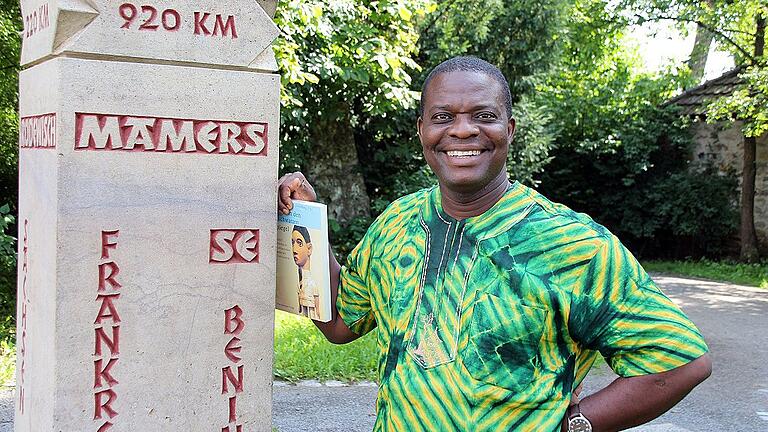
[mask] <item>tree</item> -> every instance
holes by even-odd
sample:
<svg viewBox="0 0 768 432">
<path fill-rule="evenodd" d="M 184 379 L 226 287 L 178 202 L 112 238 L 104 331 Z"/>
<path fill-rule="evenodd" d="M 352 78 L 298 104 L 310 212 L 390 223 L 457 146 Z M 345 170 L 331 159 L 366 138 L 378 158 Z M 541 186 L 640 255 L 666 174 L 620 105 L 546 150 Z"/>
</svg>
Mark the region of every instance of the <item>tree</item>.
<svg viewBox="0 0 768 432">
<path fill-rule="evenodd" d="M 358 125 L 367 121 L 367 117 L 383 117 L 396 110 L 407 109 L 415 105 L 417 93 L 410 89 L 411 74 L 420 68 L 412 59 L 418 38 L 415 21 L 432 9 L 428 0 L 335 1 L 287 0 L 279 4 L 275 20 L 283 33 L 274 46 L 282 78 L 281 147 L 284 153 L 282 171 L 301 169 L 311 177 L 320 198 L 328 204 L 331 218 L 345 224 L 356 218 L 369 216 L 370 203 L 360 166 L 355 133 Z"/>
<path fill-rule="evenodd" d="M 20 47 L 21 15 L 18 2 L 13 0 L 2 0 L 0 11 L 0 205 L 9 204 L 15 214 L 17 203 L 18 176 L 17 172 L 18 158 L 18 80 Z"/>
<path fill-rule="evenodd" d="M 744 141 L 743 166 L 741 184 L 740 212 L 741 218 L 740 235 L 741 247 L 740 256 L 743 261 L 755 262 L 759 257 L 754 225 L 754 210 L 756 137 L 768 130 L 768 105 L 765 100 L 768 78 L 768 63 L 764 52 L 765 18 L 768 14 L 768 4 L 763 0 L 623 0 L 616 5 L 615 14 L 637 24 L 649 21 L 671 20 L 683 24 L 695 23 L 699 28 L 708 31 L 719 44 L 733 54 L 737 64 L 743 67 L 743 77 L 747 84 L 743 90 L 737 91 L 732 95 L 713 102 L 708 111 L 707 121 L 712 122 L 737 119 L 743 122 Z"/>
</svg>

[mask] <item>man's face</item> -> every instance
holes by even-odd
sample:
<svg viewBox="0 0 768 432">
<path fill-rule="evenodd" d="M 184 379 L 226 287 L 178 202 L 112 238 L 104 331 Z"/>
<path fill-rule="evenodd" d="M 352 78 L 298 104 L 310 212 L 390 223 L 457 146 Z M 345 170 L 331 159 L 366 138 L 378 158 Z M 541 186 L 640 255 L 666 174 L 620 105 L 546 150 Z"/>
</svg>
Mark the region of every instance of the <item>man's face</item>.
<svg viewBox="0 0 768 432">
<path fill-rule="evenodd" d="M 299 232 L 294 230 L 292 233 L 292 251 L 295 264 L 301 268 L 305 267 L 311 255 L 312 251 L 312 244 L 305 241 L 304 237 Z"/>
<path fill-rule="evenodd" d="M 441 74 L 433 78 L 425 90 L 424 111 L 418 122 L 418 130 L 426 161 L 435 173 L 442 187 L 457 193 L 473 193 L 482 189 L 504 171 L 508 149 L 514 135 L 515 123 L 506 113 L 504 94 L 499 83 L 485 73 L 470 71 L 455 71 Z"/>
</svg>

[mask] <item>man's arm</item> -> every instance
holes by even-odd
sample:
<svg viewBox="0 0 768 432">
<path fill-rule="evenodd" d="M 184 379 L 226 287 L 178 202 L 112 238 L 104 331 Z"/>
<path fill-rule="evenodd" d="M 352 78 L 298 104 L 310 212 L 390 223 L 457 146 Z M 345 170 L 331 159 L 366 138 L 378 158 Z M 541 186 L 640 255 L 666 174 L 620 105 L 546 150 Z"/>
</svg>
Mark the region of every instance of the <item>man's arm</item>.
<svg viewBox="0 0 768 432">
<path fill-rule="evenodd" d="M 341 267 L 329 246 L 329 267 L 331 278 L 330 284 L 331 288 L 331 320 L 325 323 L 313 320 L 314 323 L 330 342 L 337 344 L 347 343 L 356 339 L 360 336 L 353 333 L 339 315 L 336 304 Z M 317 196 L 312 186 L 301 172 L 297 172 L 283 175 L 278 182 L 278 211 L 287 215 L 293 207 L 292 200 L 316 201 Z"/>
<path fill-rule="evenodd" d="M 707 353 L 687 364 L 666 372 L 626 378 L 619 378 L 603 389 L 581 400 L 579 407 L 584 416 L 591 422 L 594 432 L 605 432 L 622 430 L 648 422 L 661 415 L 675 405 L 697 385 L 710 376 L 712 368 L 711 361 Z M 566 431 L 567 415 L 562 429 Z"/>
</svg>

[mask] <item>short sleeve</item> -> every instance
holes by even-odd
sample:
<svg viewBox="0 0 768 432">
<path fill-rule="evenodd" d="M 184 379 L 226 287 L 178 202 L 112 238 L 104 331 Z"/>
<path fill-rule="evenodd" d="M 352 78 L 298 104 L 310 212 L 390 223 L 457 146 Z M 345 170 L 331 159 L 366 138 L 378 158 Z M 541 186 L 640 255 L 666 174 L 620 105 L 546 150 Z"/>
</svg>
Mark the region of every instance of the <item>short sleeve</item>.
<svg viewBox="0 0 768 432">
<path fill-rule="evenodd" d="M 346 266 L 342 267 L 340 277 L 337 301 L 337 309 L 340 316 L 353 333 L 362 336 L 376 327 L 376 323 L 371 304 L 371 294 L 369 288 L 369 271 L 372 252 L 371 250 L 373 233 L 370 228 L 365 236 L 349 255 Z"/>
<path fill-rule="evenodd" d="M 686 364 L 706 353 L 708 348 L 698 329 L 691 321 L 655 284 L 631 254 L 615 237 L 611 236 L 585 267 L 584 271 L 575 290 L 569 321 L 569 327 L 572 337 L 588 349 L 599 351 L 618 375 L 625 377 L 664 372 Z"/>
</svg>

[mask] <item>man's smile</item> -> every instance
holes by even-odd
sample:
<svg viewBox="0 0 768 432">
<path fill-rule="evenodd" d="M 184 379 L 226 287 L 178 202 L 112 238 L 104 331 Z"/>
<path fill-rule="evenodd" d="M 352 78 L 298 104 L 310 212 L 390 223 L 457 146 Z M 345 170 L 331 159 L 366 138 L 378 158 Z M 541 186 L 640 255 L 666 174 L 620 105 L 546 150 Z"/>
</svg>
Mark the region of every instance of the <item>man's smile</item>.
<svg viewBox="0 0 768 432">
<path fill-rule="evenodd" d="M 465 150 L 461 151 L 457 150 L 450 150 L 452 151 L 447 151 L 446 153 L 449 157 L 462 158 L 467 158 L 475 156 L 478 156 L 484 151 L 480 150 Z"/>
</svg>

